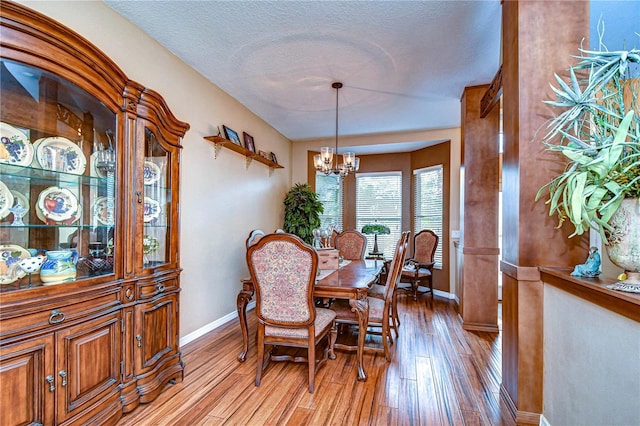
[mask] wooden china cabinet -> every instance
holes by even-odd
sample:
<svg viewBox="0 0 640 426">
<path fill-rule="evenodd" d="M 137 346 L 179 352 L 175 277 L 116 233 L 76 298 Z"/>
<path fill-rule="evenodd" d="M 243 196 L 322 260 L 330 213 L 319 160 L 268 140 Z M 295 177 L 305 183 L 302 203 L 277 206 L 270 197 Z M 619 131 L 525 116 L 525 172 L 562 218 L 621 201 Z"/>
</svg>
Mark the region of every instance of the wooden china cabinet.
<svg viewBox="0 0 640 426">
<path fill-rule="evenodd" d="M 160 95 L 129 79 L 111 60 L 81 36 L 47 17 L 25 7 L 3 0 L 0 4 L 0 296 L 0 425 L 112 424 L 140 403 L 152 401 L 169 381 L 181 381 L 184 367 L 179 350 L 179 195 L 180 141 L 190 126 L 174 117 Z"/>
</svg>

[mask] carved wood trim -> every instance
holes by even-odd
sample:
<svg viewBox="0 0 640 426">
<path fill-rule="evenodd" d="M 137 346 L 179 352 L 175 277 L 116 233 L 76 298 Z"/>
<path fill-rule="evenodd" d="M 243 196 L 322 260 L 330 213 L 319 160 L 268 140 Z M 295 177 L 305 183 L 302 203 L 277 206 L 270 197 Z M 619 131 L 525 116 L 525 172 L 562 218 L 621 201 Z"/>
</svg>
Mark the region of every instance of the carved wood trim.
<svg viewBox="0 0 640 426">
<path fill-rule="evenodd" d="M 502 89 L 503 69 L 502 65 L 501 65 L 494 77 L 489 87 L 486 92 L 481 99 L 480 118 L 484 118 L 489 114 L 492 109 L 498 102 L 502 93 Z"/>
<path fill-rule="evenodd" d="M 62 122 L 66 124 L 75 130 L 81 132 L 83 125 L 83 120 L 81 119 L 67 107 L 59 103 L 57 105 L 57 119 Z"/>
</svg>

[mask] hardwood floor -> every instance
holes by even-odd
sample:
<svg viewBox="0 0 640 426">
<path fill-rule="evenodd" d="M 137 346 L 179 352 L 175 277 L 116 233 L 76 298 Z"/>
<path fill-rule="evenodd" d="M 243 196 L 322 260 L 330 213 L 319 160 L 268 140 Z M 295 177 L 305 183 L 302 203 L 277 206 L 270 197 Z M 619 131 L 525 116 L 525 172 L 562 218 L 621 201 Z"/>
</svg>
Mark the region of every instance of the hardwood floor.
<svg viewBox="0 0 640 426">
<path fill-rule="evenodd" d="M 337 360 L 330 360 L 317 371 L 314 394 L 308 393 L 306 364 L 273 363 L 264 371 L 260 387 L 255 387 L 256 353 L 255 344 L 251 344 L 246 363 L 240 363 L 235 359 L 241 348 L 241 334 L 236 320 L 230 322 L 182 348 L 186 365 L 184 382 L 176 385 L 168 385 L 154 402 L 139 407 L 120 421 L 118 425 L 381 425 L 515 425 L 498 399 L 501 379 L 501 336 L 494 333 L 468 332 L 463 330 L 451 302 L 436 298 L 433 311 L 426 307 L 424 299 L 416 302 L 403 294 L 399 297 L 400 335 L 392 347 L 392 362 L 386 362 L 383 354 L 365 354 L 365 363 L 368 376 L 367 382 L 357 382 L 356 353 L 337 352 Z M 255 335 L 255 315 L 249 311 L 250 335 Z"/>
</svg>

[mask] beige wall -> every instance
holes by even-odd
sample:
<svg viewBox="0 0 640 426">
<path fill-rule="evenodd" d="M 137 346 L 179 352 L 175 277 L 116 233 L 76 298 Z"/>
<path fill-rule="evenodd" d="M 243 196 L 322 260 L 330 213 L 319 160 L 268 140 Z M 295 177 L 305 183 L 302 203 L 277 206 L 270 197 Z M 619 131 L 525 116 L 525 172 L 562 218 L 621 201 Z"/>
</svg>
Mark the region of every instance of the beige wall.
<svg viewBox="0 0 640 426">
<path fill-rule="evenodd" d="M 181 183 L 181 264 L 183 268 L 180 319 L 180 333 L 183 337 L 234 311 L 241 278 L 248 275 L 244 254 L 244 242 L 251 228 L 272 230 L 282 225 L 283 211 L 282 201 L 291 181 L 290 142 L 267 124 L 188 66 L 100 1 L 28 1 L 20 3 L 45 14 L 76 31 L 93 43 L 118 64 L 128 77 L 162 94 L 175 116 L 191 125 L 183 140 Z M 217 125 L 226 125 L 239 132 L 246 131 L 254 137 L 258 149 L 275 152 L 284 169 L 274 171 L 270 177 L 267 166 L 253 162 L 246 171 L 244 157 L 228 150 L 221 150 L 217 160 L 213 159 L 213 146 L 202 138 L 215 133 Z"/>
</svg>

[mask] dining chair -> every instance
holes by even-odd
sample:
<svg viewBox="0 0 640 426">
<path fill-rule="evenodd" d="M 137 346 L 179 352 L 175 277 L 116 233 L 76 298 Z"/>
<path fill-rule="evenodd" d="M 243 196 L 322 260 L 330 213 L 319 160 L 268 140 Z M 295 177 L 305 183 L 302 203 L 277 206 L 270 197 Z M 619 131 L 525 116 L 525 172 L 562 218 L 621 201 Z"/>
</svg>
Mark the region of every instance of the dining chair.
<svg viewBox="0 0 640 426">
<path fill-rule="evenodd" d="M 250 232 L 250 233 L 246 241 L 246 247 L 247 249 L 251 246 L 258 242 L 261 238 L 265 236 L 265 232 L 259 229 L 255 229 Z"/>
<path fill-rule="evenodd" d="M 383 272 L 380 276 L 384 279 L 384 283 L 372 285 L 368 292 L 368 296 L 379 299 L 384 300 L 387 287 L 386 286 L 386 278 L 389 274 L 390 260 L 386 260 L 383 268 Z M 400 324 L 399 316 L 397 306 L 397 292 L 394 290 L 392 302 L 390 308 L 390 317 L 391 325 L 397 337 L 398 337 L 398 328 Z M 403 239 L 405 247 L 405 252 L 407 252 L 409 239 L 410 235 L 410 231 L 407 231 L 402 235 L 407 234 Z M 400 276 L 394 283 L 397 289 Z"/>
<path fill-rule="evenodd" d="M 257 324 L 257 369 L 255 385 L 259 387 L 263 370 L 267 367 L 270 361 L 308 362 L 309 392 L 314 393 L 315 371 L 329 358 L 334 359 L 333 344 L 336 338 L 329 338 L 329 334 L 336 335 L 335 312 L 329 309 L 317 308 L 314 303 L 313 292 L 318 266 L 318 256 L 314 248 L 308 245 L 297 236 L 285 233 L 267 234 L 248 249 L 246 257 L 250 272 L 255 288 Z M 299 348 L 306 348 L 306 357 L 293 354 L 277 353 L 281 346 Z M 326 339 L 326 345 L 320 358 L 316 359 L 316 350 L 319 344 Z"/>
<path fill-rule="evenodd" d="M 360 260 L 364 259 L 367 243 L 367 239 L 365 235 L 356 230 L 346 230 L 336 235 L 334 239 L 335 248 L 338 249 L 340 256 L 347 260 Z"/>
<path fill-rule="evenodd" d="M 338 231 L 335 229 L 333 229 L 330 238 L 330 245 L 332 248 L 336 248 L 335 238 L 339 235 L 339 231 Z"/>
<path fill-rule="evenodd" d="M 409 232 L 403 232 L 397 243 L 394 254 L 389 266 L 389 271 L 385 286 L 385 295 L 384 300 L 371 297 L 367 298 L 369 306 L 368 315 L 368 328 L 381 329 L 380 333 L 373 330 L 368 330 L 367 334 L 381 335 L 382 347 L 376 346 L 365 345 L 366 349 L 376 352 L 383 352 L 387 361 L 391 361 L 389 345 L 393 343 L 393 338 L 390 330 L 393 324 L 390 317 L 391 306 L 395 289 L 395 283 L 399 278 L 405 258 L 407 243 L 409 236 Z M 337 300 L 332 304 L 331 308 L 336 314 L 335 322 L 338 324 L 355 325 L 359 325 L 358 320 L 347 300 Z M 340 348 L 352 351 L 357 349 L 357 346 L 343 345 L 339 345 Z"/>
<path fill-rule="evenodd" d="M 405 291 L 412 293 L 413 300 L 417 300 L 418 293 L 430 293 L 430 306 L 433 307 L 433 286 L 432 273 L 435 262 L 434 257 L 438 245 L 439 239 L 438 235 L 432 230 L 425 229 L 417 233 L 414 237 L 414 256 L 406 260 L 401 276 L 398 290 Z M 421 286 L 426 289 L 423 292 L 419 288 Z M 401 283 L 410 283 L 409 287 Z"/>
</svg>

